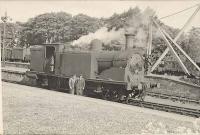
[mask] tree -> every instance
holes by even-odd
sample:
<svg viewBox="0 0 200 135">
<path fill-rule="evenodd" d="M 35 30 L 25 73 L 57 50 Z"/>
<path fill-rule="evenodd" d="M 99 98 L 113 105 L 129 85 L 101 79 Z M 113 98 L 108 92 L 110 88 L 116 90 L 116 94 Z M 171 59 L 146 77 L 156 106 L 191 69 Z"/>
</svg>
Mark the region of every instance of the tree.
<svg viewBox="0 0 200 135">
<path fill-rule="evenodd" d="M 16 45 L 16 39 L 18 35 L 18 29 L 19 31 L 18 24 L 14 23 L 6 23 L 6 32 L 5 43 L 5 47 L 9 47 L 8 48 L 12 47 Z M 0 23 L 0 29 L 2 41 L 4 37 L 3 36 L 3 27 L 4 29 L 3 23 Z"/>
<path fill-rule="evenodd" d="M 97 18 L 90 17 L 86 15 L 82 14 L 77 14 L 79 15 L 74 16 L 71 23 L 71 38 L 69 39 L 74 40 L 76 40 L 82 36 L 85 35 L 89 34 L 91 32 L 93 33 L 94 32 L 99 29 L 99 28 L 103 26 L 104 23 L 99 19 Z"/>
<path fill-rule="evenodd" d="M 71 24 L 72 15 L 63 12 L 59 12 L 57 13 L 47 13 L 39 15 L 34 18 L 29 19 L 27 23 L 21 24 L 22 27 L 20 33 L 20 43 L 24 45 L 27 44 L 31 45 L 32 44 L 39 44 L 47 42 L 65 42 L 69 41 L 70 27 L 69 27 Z"/>
<path fill-rule="evenodd" d="M 114 28 L 117 30 L 121 28 L 126 28 L 130 27 L 135 24 L 137 23 L 135 22 L 141 20 L 141 12 L 139 8 L 137 7 L 134 8 L 131 8 L 127 11 L 121 14 L 117 14 L 115 13 L 110 17 L 108 19 L 104 19 L 107 26 L 109 30 L 112 30 Z"/>
<path fill-rule="evenodd" d="M 21 24 L 21 28 L 19 33 L 20 37 L 19 38 L 19 42 L 22 46 L 26 45 L 39 44 L 47 42 L 50 43 L 48 42 L 56 43 L 54 42 L 64 43 L 69 42 L 89 33 L 89 32 L 93 32 L 100 28 L 101 27 L 103 23 L 99 19 L 80 14 L 76 16 L 72 17 L 72 16 L 73 15 L 62 12 L 57 12 L 59 13 L 48 13 L 42 14 L 30 19 L 25 23 Z"/>
<path fill-rule="evenodd" d="M 200 27 L 194 27 L 190 30 L 189 35 L 189 40 L 188 45 L 189 55 L 198 63 L 200 63 L 200 54 L 199 56 L 200 52 L 199 54 L 200 50 Z"/>
</svg>

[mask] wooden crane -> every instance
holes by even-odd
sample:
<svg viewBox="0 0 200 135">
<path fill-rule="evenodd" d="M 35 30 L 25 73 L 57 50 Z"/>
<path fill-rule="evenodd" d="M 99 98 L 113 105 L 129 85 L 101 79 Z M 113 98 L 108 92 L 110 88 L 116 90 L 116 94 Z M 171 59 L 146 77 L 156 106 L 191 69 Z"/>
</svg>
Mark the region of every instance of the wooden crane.
<svg viewBox="0 0 200 135">
<path fill-rule="evenodd" d="M 181 67 L 186 74 L 190 75 L 189 71 L 188 70 L 176 52 L 173 46 L 173 45 L 176 46 L 184 56 L 195 66 L 198 71 L 200 71 L 200 69 L 199 67 L 181 47 L 176 43 L 179 38 L 183 33 L 184 31 L 190 24 L 196 15 L 200 10 L 200 3 L 197 8 L 190 18 L 188 20 L 180 31 L 174 39 L 163 29 L 161 27 L 157 22 L 156 20 L 152 18 L 152 23 L 150 27 L 150 31 L 149 34 L 150 34 L 149 38 L 149 42 L 147 51 L 147 55 L 151 55 L 152 36 L 152 24 L 154 24 L 158 29 L 158 30 L 167 44 L 167 48 L 166 49 L 155 63 L 152 67 L 150 71 L 151 72 L 153 72 L 158 65 L 159 65 L 162 60 L 166 55 L 169 51 L 171 51 L 175 57 Z"/>
</svg>

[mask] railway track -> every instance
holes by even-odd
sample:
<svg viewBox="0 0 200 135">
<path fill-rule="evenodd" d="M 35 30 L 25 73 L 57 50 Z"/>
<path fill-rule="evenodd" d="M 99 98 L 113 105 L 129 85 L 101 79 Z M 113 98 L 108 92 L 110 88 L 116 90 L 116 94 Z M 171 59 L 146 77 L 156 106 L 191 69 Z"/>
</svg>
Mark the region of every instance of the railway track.
<svg viewBox="0 0 200 135">
<path fill-rule="evenodd" d="M 163 104 L 155 103 L 144 101 L 132 100 L 132 101 L 128 103 L 128 104 L 141 107 L 148 108 L 156 110 L 158 110 L 162 111 L 175 113 L 188 116 L 193 117 L 199 118 L 200 116 L 200 110 L 196 109 L 187 108 L 175 106 Z"/>
<path fill-rule="evenodd" d="M 163 99 L 169 99 L 173 101 L 179 101 L 183 103 L 191 103 L 200 104 L 200 100 L 197 100 L 185 97 L 181 96 L 177 96 L 166 94 L 159 93 L 153 92 L 147 92 L 147 95 L 153 97 L 155 97 Z"/>
</svg>

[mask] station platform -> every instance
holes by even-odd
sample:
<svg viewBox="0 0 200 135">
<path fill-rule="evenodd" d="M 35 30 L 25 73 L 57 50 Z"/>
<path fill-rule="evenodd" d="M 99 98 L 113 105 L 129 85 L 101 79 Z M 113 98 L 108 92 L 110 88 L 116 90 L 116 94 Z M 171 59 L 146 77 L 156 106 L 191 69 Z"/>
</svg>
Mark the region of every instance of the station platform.
<svg viewBox="0 0 200 135">
<path fill-rule="evenodd" d="M 24 74 L 27 70 L 28 71 L 30 70 L 26 68 L 15 67 L 7 66 L 3 67 L 1 67 L 2 72 L 3 71 L 7 71 L 20 72 L 24 72 Z"/>
<path fill-rule="evenodd" d="M 200 119 L 180 115 L 176 114 L 153 110 L 124 104 L 106 101 L 99 99 L 70 95 L 70 94 L 53 91 L 11 83 L 4 82 L 2 83 L 3 93 L 3 112 L 4 134 L 89 134 L 87 135 L 96 134 L 107 134 L 111 135 L 116 134 L 168 134 L 172 133 L 176 134 L 191 133 L 200 133 L 199 126 L 200 128 Z"/>
</svg>

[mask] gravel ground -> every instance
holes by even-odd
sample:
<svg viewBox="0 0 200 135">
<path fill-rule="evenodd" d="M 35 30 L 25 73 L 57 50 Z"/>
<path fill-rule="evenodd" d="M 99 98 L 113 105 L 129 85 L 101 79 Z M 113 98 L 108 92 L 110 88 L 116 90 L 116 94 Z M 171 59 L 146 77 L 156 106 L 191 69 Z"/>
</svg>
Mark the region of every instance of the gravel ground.
<svg viewBox="0 0 200 135">
<path fill-rule="evenodd" d="M 111 134 L 109 135 L 118 134 L 181 134 L 186 133 L 189 135 L 193 133 L 200 134 L 200 119 L 193 118 L 165 112 L 163 112 L 121 104 L 112 102 L 105 101 L 98 99 L 94 99 L 86 97 L 74 96 L 69 94 L 52 91 L 9 83 L 3 82 L 3 103 L 4 133 L 7 134 L 84 134 L 88 135 L 93 134 Z"/>
</svg>

